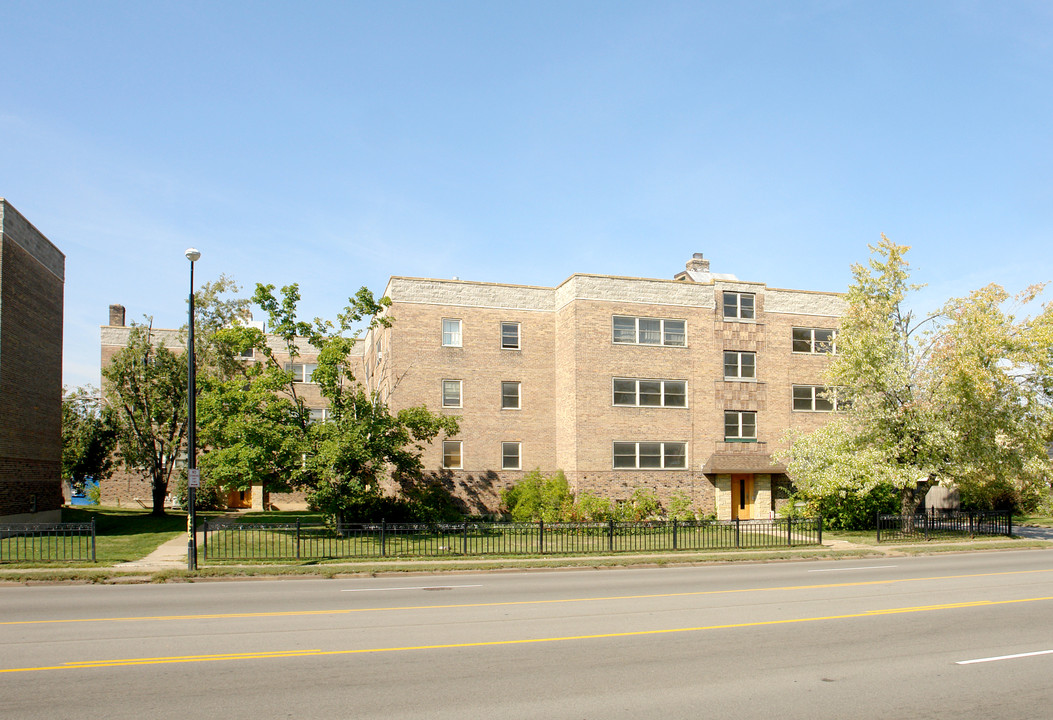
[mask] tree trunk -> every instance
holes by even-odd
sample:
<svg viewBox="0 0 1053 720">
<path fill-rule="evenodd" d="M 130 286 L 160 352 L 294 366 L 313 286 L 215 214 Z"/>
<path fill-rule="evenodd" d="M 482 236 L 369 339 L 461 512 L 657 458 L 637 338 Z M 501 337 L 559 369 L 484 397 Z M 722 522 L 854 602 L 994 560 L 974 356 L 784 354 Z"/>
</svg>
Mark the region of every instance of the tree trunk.
<svg viewBox="0 0 1053 720">
<path fill-rule="evenodd" d="M 165 516 L 165 502 L 167 494 L 166 483 L 154 477 L 152 485 L 152 509 L 151 514 L 155 516 Z"/>
</svg>

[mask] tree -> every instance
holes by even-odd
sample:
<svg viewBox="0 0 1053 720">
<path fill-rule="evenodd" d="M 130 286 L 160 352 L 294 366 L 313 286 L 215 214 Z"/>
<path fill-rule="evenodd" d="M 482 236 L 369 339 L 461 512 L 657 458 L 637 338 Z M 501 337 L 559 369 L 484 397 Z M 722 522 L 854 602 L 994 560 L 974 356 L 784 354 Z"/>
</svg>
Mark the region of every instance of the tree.
<svg viewBox="0 0 1053 720">
<path fill-rule="evenodd" d="M 110 477 L 113 472 L 113 453 L 116 443 L 116 432 L 113 425 L 110 409 L 102 403 L 96 389 L 90 386 L 71 389 L 64 388 L 62 403 L 62 477 L 70 481 L 79 490 L 88 479 L 101 480 Z"/>
<path fill-rule="evenodd" d="M 187 362 L 182 353 L 176 354 L 164 346 L 163 341 L 153 345 L 150 326 L 134 325 L 131 329 L 127 346 L 116 353 L 108 366 L 102 369 L 106 392 L 111 404 L 118 442 L 118 454 L 127 467 L 142 471 L 151 480 L 152 514 L 163 515 L 169 481 L 182 447 L 187 428 L 187 401 L 188 385 Z"/>
<path fill-rule="evenodd" d="M 453 435 L 459 430 L 455 418 L 430 413 L 425 407 L 404 408 L 393 414 L 378 396 L 366 392 L 349 371 L 351 352 L 360 330 L 391 325 L 383 313 L 390 302 L 385 297 L 377 301 L 369 290 L 361 287 L 335 322 L 317 319 L 311 324 L 297 319 L 298 285 L 285 286 L 276 297 L 274 285 L 258 285 L 252 300 L 268 314 L 271 335 L 277 338 L 282 349 L 278 357 L 263 333 L 253 328 L 233 326 L 217 333 L 217 346 L 224 345 L 228 354 L 253 349 L 257 362 L 243 364 L 235 373 L 210 385 L 200 407 L 204 410 L 203 434 L 211 448 L 200 463 L 217 476 L 244 483 L 248 477 L 274 485 L 286 483 L 306 490 L 309 501 L 338 521 L 350 516 L 369 517 L 385 503 L 380 481 L 390 473 L 403 479 L 420 475 L 422 446 L 442 433 Z M 310 411 L 297 388 L 297 379 L 285 366 L 285 357 L 293 364 L 305 351 L 318 355 L 311 379 L 328 405 L 326 422 L 312 421 Z"/>
<path fill-rule="evenodd" d="M 859 501 L 879 486 L 891 486 L 900 493 L 902 511 L 911 514 L 921 500 L 920 493 L 934 479 L 956 483 L 974 504 L 990 504 L 992 489 L 1010 486 L 1016 499 L 1040 478 L 1048 477 L 1050 468 L 1045 449 L 1050 439 L 1050 342 L 1053 311 L 1047 304 L 1038 317 L 1019 320 L 1001 309 L 1009 298 L 996 284 L 947 303 L 939 313 L 918 319 L 908 308 L 908 294 L 922 286 L 910 284 L 905 246 L 896 245 L 883 235 L 867 265 L 853 265 L 853 282 L 847 294 L 848 305 L 837 339 L 838 352 L 828 372 L 829 391 L 851 401 L 846 414 L 810 436 L 793 436 L 790 451 L 784 455 L 798 491 L 816 503 L 836 495 L 847 501 Z M 1033 301 L 1042 288 L 1036 286 L 1017 299 L 1025 305 Z"/>
</svg>

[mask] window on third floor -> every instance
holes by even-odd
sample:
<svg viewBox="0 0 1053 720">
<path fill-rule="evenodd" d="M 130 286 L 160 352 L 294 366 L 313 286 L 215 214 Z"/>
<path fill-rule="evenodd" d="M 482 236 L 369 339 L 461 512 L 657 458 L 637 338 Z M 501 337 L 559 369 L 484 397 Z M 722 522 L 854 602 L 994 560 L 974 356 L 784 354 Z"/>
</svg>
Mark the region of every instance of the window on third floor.
<svg viewBox="0 0 1053 720">
<path fill-rule="evenodd" d="M 462 347 L 462 334 L 461 319 L 456 319 L 444 318 L 442 321 L 442 345 L 449 347 Z"/>
<path fill-rule="evenodd" d="M 621 316 L 613 316 L 613 342 L 617 344 L 681 346 L 686 346 L 686 324 L 684 320 Z"/>
<path fill-rule="evenodd" d="M 728 291 L 723 293 L 723 317 L 726 319 L 755 319 L 755 294 L 751 293 L 732 292 Z"/>
</svg>

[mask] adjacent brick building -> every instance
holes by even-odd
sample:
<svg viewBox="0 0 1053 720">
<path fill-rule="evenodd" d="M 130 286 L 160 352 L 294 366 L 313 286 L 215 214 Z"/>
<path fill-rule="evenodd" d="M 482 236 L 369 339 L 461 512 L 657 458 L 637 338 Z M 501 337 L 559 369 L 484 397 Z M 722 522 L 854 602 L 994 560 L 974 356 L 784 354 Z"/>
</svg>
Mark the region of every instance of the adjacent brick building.
<svg viewBox="0 0 1053 720">
<path fill-rule="evenodd" d="M 41 233 L 4 199 L 0 197 L 0 522 L 50 522 L 60 520 L 63 498 L 61 486 L 61 450 L 62 352 L 64 270 L 65 256 Z"/>
<path fill-rule="evenodd" d="M 821 385 L 845 302 L 839 294 L 774 288 L 710 272 L 708 262 L 698 253 L 673 280 L 575 274 L 555 288 L 473 282 L 391 277 L 386 290 L 395 324 L 366 336 L 359 375 L 392 409 L 421 405 L 460 417 L 461 433 L 425 449 L 425 468 L 447 481 L 475 512 L 497 509 L 500 490 L 533 469 L 563 470 L 574 490 L 625 499 L 638 487 L 651 488 L 664 500 L 685 493 L 697 510 L 723 519 L 769 517 L 790 483 L 773 457 L 788 429 L 814 430 L 830 418 L 836 403 Z"/>
</svg>

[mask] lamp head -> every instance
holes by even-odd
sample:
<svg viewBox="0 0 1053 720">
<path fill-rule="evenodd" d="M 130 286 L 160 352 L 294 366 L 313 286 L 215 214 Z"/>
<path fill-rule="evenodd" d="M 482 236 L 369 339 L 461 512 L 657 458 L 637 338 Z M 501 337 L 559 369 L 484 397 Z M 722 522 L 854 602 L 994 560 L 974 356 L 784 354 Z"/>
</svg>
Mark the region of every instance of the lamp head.
<svg viewBox="0 0 1053 720">
<path fill-rule="evenodd" d="M 192 262 L 199 260 L 201 256 L 201 252 L 194 248 L 190 248 L 185 251 L 185 256 Z"/>
</svg>

